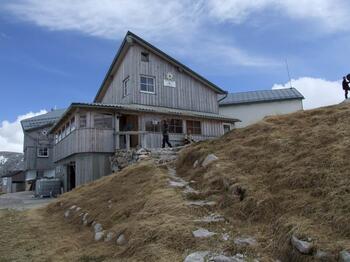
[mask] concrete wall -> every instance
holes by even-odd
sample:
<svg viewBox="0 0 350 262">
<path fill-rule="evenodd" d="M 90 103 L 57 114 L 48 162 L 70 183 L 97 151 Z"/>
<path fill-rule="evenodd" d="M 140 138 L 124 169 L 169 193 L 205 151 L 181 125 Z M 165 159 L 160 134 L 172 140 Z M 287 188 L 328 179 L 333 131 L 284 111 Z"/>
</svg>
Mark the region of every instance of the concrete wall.
<svg viewBox="0 0 350 262">
<path fill-rule="evenodd" d="M 303 109 L 302 100 L 300 99 L 290 100 L 272 102 L 258 103 L 254 103 L 234 105 L 228 105 L 219 107 L 220 114 L 237 118 L 243 122 L 237 122 L 235 126 L 238 128 L 244 127 L 255 123 L 261 120 L 266 116 L 286 114 L 298 111 Z"/>
</svg>

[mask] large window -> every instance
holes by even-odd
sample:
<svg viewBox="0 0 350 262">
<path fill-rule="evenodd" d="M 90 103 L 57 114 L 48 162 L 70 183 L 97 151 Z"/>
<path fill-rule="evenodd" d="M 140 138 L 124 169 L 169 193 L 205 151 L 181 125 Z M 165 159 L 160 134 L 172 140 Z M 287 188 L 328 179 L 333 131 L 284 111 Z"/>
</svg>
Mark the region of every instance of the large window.
<svg viewBox="0 0 350 262">
<path fill-rule="evenodd" d="M 150 76 L 140 76 L 140 88 L 141 92 L 154 93 L 155 93 L 155 78 Z"/>
<path fill-rule="evenodd" d="M 129 77 L 127 77 L 123 82 L 123 95 L 124 97 L 128 95 L 129 93 L 129 89 L 128 91 L 129 87 Z"/>
<path fill-rule="evenodd" d="M 49 155 L 48 148 L 46 147 L 41 147 L 37 149 L 37 156 L 40 157 L 48 157 Z"/>
<path fill-rule="evenodd" d="M 183 121 L 180 119 L 170 119 L 169 122 L 169 133 L 183 133 Z"/>
<path fill-rule="evenodd" d="M 87 116 L 85 114 L 81 114 L 79 117 L 79 127 L 82 128 L 83 128 L 87 127 Z"/>
<path fill-rule="evenodd" d="M 76 130 L 75 129 L 75 117 L 73 117 L 70 122 L 71 130 L 72 131 Z"/>
<path fill-rule="evenodd" d="M 187 120 L 186 122 L 187 130 L 187 134 L 201 134 L 201 122 L 199 121 Z"/>
<path fill-rule="evenodd" d="M 146 131 L 151 132 L 160 132 L 160 121 L 156 120 L 148 120 L 150 121 L 146 121 L 145 126 Z"/>
<path fill-rule="evenodd" d="M 94 114 L 94 127 L 97 128 L 113 128 L 113 116 L 110 114 Z"/>
</svg>

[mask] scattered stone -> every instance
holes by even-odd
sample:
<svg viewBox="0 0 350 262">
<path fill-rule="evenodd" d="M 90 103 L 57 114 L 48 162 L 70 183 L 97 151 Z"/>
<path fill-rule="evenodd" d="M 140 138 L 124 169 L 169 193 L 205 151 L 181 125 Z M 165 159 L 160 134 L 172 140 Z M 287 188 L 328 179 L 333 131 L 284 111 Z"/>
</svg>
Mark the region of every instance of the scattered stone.
<svg viewBox="0 0 350 262">
<path fill-rule="evenodd" d="M 216 204 L 216 202 L 214 201 L 207 201 L 201 200 L 197 200 L 195 201 L 191 201 L 187 202 L 187 205 L 192 206 L 204 207 L 205 206 L 215 206 Z"/>
<path fill-rule="evenodd" d="M 96 223 L 94 224 L 93 225 L 93 226 L 95 233 L 103 231 L 102 225 L 100 223 Z"/>
<path fill-rule="evenodd" d="M 218 255 L 213 257 L 208 261 L 217 262 L 236 262 L 237 260 L 235 258 L 226 256 L 224 255 Z"/>
<path fill-rule="evenodd" d="M 102 231 L 97 232 L 95 234 L 95 238 L 94 236 L 95 240 L 96 241 L 101 241 L 102 240 L 104 236 L 104 232 Z"/>
<path fill-rule="evenodd" d="M 90 224 L 89 222 L 91 222 L 89 219 L 88 213 L 85 213 L 82 218 L 83 225 L 86 226 Z"/>
<path fill-rule="evenodd" d="M 316 255 L 315 253 L 315 258 L 319 261 L 331 261 L 332 259 L 332 255 L 327 252 L 321 250 L 317 250 Z"/>
<path fill-rule="evenodd" d="M 169 186 L 179 188 L 185 188 L 187 184 L 187 182 L 183 183 L 185 182 L 178 181 L 180 182 L 169 180 Z"/>
<path fill-rule="evenodd" d="M 196 160 L 193 165 L 193 168 L 197 168 L 199 164 L 199 162 L 200 161 Z"/>
<path fill-rule="evenodd" d="M 80 207 L 76 207 L 75 211 L 77 212 L 81 210 L 81 208 Z"/>
<path fill-rule="evenodd" d="M 109 242 L 114 238 L 115 234 L 116 233 L 110 232 L 108 232 L 105 237 L 104 241 L 107 242 Z"/>
<path fill-rule="evenodd" d="M 66 210 L 64 214 L 64 217 L 67 218 L 70 216 L 70 210 Z"/>
<path fill-rule="evenodd" d="M 311 254 L 313 250 L 313 246 L 312 243 L 305 241 L 301 240 L 294 236 L 292 236 L 291 241 L 292 246 L 297 249 L 300 253 L 305 254 Z"/>
<path fill-rule="evenodd" d="M 76 208 L 77 206 L 76 205 L 72 205 L 69 209 L 71 210 Z"/>
<path fill-rule="evenodd" d="M 209 253 L 208 251 L 198 251 L 193 253 L 192 253 L 187 256 L 184 261 L 185 262 L 205 262 L 206 255 L 207 257 Z"/>
<path fill-rule="evenodd" d="M 208 216 L 204 217 L 200 219 L 194 220 L 194 222 L 198 222 L 209 223 L 221 222 L 225 221 L 224 217 L 218 214 L 211 214 Z"/>
<path fill-rule="evenodd" d="M 201 228 L 192 232 L 193 236 L 197 238 L 208 238 L 213 236 L 217 234 L 216 233 L 208 231 L 209 230 Z"/>
<path fill-rule="evenodd" d="M 127 242 L 124 234 L 121 234 L 117 239 L 117 245 L 125 245 Z"/>
<path fill-rule="evenodd" d="M 257 245 L 257 241 L 252 237 L 237 237 L 234 239 L 234 243 L 237 245 L 253 246 Z"/>
<path fill-rule="evenodd" d="M 108 199 L 108 203 L 111 204 L 112 202 L 111 198 L 109 201 Z"/>
<path fill-rule="evenodd" d="M 205 167 L 212 163 L 213 162 L 219 159 L 218 158 L 218 157 L 213 154 L 209 154 L 204 160 L 202 163 L 202 166 Z"/>
<path fill-rule="evenodd" d="M 348 251 L 344 250 L 340 252 L 339 255 L 339 262 L 350 262 L 350 253 Z"/>
<path fill-rule="evenodd" d="M 112 204 L 109 204 L 108 207 L 110 210 L 112 208 Z"/>
<path fill-rule="evenodd" d="M 224 233 L 222 236 L 222 240 L 224 241 L 228 241 L 230 237 L 228 233 Z"/>
</svg>

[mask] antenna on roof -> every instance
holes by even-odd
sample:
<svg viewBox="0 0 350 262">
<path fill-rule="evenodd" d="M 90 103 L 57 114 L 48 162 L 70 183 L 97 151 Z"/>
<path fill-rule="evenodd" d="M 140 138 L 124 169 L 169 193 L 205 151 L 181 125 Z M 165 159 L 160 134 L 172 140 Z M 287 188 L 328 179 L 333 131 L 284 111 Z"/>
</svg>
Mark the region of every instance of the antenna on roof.
<svg viewBox="0 0 350 262">
<path fill-rule="evenodd" d="M 287 72 L 290 86 L 290 88 L 292 88 L 292 84 L 290 74 L 289 67 L 287 59 L 285 59 L 286 67 Z"/>
</svg>

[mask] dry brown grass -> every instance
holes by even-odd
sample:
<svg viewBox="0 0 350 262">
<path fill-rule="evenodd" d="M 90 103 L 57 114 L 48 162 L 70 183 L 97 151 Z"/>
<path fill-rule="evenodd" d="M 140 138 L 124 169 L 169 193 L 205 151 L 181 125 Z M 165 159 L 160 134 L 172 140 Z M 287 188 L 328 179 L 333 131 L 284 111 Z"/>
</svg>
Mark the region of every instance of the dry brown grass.
<svg viewBox="0 0 350 262">
<path fill-rule="evenodd" d="M 350 248 L 350 160 L 350 106 L 347 104 L 301 112 L 284 116 L 269 117 L 254 125 L 243 129 L 235 130 L 219 139 L 201 143 L 184 151 L 178 162 L 178 173 L 189 179 L 197 181 L 198 188 L 207 192 L 214 192 L 212 196 L 217 198 L 221 203 L 221 210 L 235 223 L 253 234 L 262 236 L 262 245 L 265 245 L 264 251 L 282 257 L 287 261 L 306 261 L 310 258 L 294 256 L 294 260 L 287 259 L 290 254 L 289 236 L 294 233 L 302 237 L 311 237 L 318 248 L 331 251 L 335 254 L 341 249 Z M 208 153 L 213 153 L 219 157 L 219 161 L 207 168 L 191 168 L 196 159 L 203 160 Z M 233 185 L 239 185 L 247 190 L 245 199 L 241 201 L 234 197 L 229 189 Z M 258 226 L 264 234 L 249 229 L 249 224 Z M 268 243 L 271 238 L 273 242 Z"/>
</svg>

